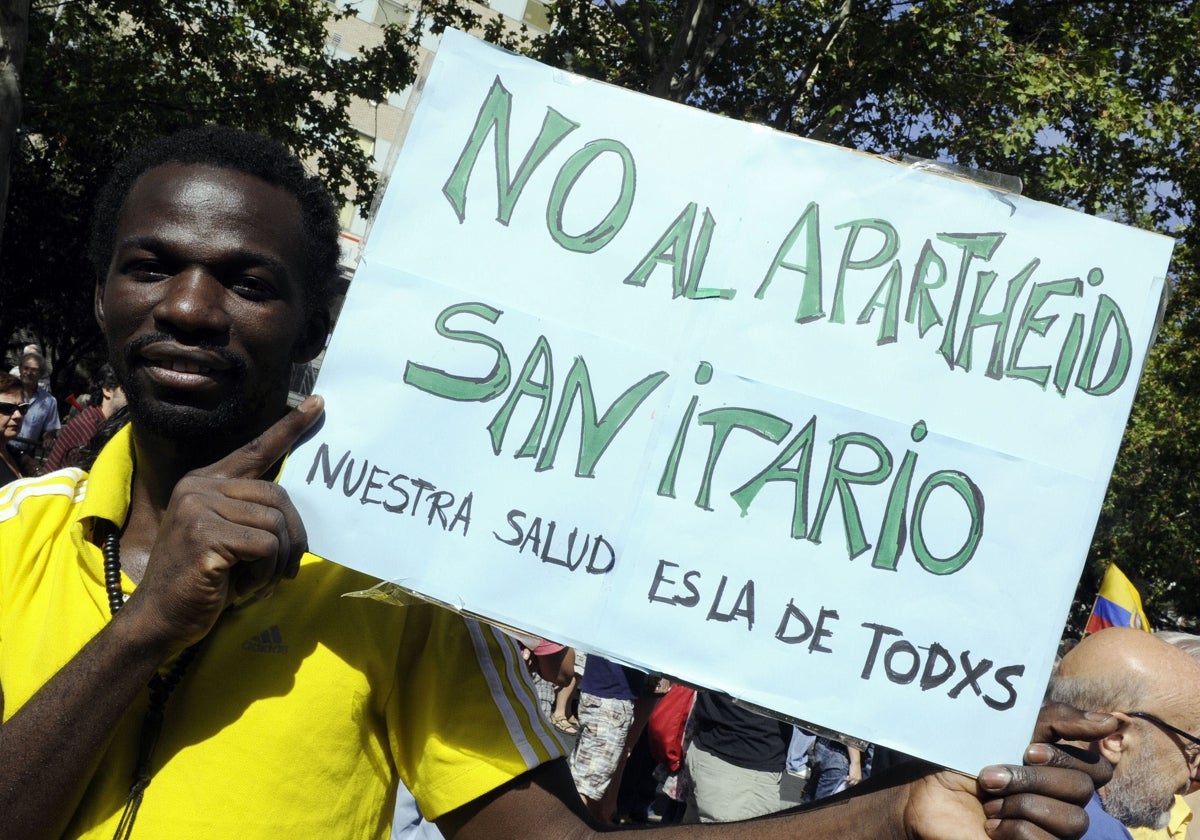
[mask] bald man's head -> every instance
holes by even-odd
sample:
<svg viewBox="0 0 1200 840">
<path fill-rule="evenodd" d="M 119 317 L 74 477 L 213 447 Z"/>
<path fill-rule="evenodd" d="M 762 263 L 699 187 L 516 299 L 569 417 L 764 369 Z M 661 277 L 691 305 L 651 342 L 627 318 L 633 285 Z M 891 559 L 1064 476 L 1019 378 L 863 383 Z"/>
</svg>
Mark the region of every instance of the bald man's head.
<svg viewBox="0 0 1200 840">
<path fill-rule="evenodd" d="M 1055 671 L 1055 682 L 1072 684 L 1072 699 L 1079 708 L 1107 711 L 1153 710 L 1165 704 L 1187 703 L 1198 695 L 1195 689 L 1200 689 L 1200 663 L 1180 649 L 1149 633 L 1131 628 L 1109 628 L 1088 636 L 1063 657 Z"/>
<path fill-rule="evenodd" d="M 1144 631 L 1126 628 L 1108 628 L 1087 637 L 1062 658 L 1051 681 L 1047 697 L 1086 710 L 1114 713 L 1123 723 L 1116 733 L 1093 744 L 1093 748 L 1115 765 L 1113 779 L 1099 791 L 1106 811 L 1127 826 L 1166 827 L 1175 794 L 1187 791 L 1197 763 L 1196 746 L 1159 723 L 1139 717 L 1130 717 L 1131 712 L 1143 713 L 1189 733 L 1200 733 L 1200 664 L 1182 650 Z"/>
</svg>

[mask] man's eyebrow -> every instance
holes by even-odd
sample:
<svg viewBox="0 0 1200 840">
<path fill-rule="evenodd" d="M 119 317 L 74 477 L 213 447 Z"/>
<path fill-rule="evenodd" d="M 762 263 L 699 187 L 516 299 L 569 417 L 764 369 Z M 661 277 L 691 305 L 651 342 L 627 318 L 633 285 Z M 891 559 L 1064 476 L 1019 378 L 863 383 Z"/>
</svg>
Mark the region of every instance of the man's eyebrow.
<svg viewBox="0 0 1200 840">
<path fill-rule="evenodd" d="M 140 248 L 153 251 L 158 250 L 167 244 L 161 238 L 147 235 L 132 235 L 115 241 L 113 247 L 114 253 L 121 250 L 129 248 Z"/>
<path fill-rule="evenodd" d="M 286 263 L 274 254 L 260 250 L 245 248 L 228 254 L 218 261 L 222 266 L 242 268 L 264 266 L 285 277 L 291 274 Z M 149 235 L 133 235 L 120 240 L 115 244 L 114 254 L 126 249 L 141 249 L 168 257 L 173 255 L 175 248 L 170 241 L 161 237 Z"/>
<path fill-rule="evenodd" d="M 282 277 L 289 277 L 291 273 L 286 263 L 275 255 L 251 249 L 238 251 L 227 258 L 219 261 L 223 266 L 239 268 L 258 267 L 265 267 Z"/>
</svg>

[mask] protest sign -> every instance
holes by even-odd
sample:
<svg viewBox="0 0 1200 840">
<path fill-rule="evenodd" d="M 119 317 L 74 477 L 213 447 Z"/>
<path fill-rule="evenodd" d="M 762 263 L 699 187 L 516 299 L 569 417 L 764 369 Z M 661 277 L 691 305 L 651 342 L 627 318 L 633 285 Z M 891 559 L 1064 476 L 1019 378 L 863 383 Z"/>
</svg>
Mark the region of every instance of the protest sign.
<svg viewBox="0 0 1200 840">
<path fill-rule="evenodd" d="M 302 510 L 315 552 L 487 619 L 729 693 L 746 701 L 969 772 L 993 761 L 1019 761 L 1030 733 L 1150 340 L 1172 243 L 1161 236 L 588 81 L 448 32 L 380 208 L 317 383 L 328 404 L 325 424 L 290 457 L 282 481 Z"/>
</svg>

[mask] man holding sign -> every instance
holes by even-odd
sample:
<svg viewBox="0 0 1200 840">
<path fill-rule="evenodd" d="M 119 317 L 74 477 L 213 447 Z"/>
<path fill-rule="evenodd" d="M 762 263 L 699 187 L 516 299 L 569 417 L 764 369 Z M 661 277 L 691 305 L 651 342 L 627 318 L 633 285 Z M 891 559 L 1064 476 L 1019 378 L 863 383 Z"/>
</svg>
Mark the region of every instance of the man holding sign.
<svg viewBox="0 0 1200 840">
<path fill-rule="evenodd" d="M 370 586 L 371 579 L 306 553 L 305 527 L 285 492 L 270 482 L 283 455 L 322 417 L 320 397 L 286 411 L 290 366 L 311 359 L 324 343 L 337 249 L 336 209 L 327 194 L 281 146 L 240 132 L 204 128 L 158 141 L 122 162 L 99 200 L 92 254 L 97 267 L 96 312 L 129 403 L 132 422 L 107 444 L 88 474 L 74 469 L 11 485 L 0 499 L 0 808 L 4 837 L 386 837 L 397 780 L 407 782 L 426 815 L 453 839 L 592 837 L 549 724 L 539 716 L 516 648 L 498 633 L 431 605 L 398 608 L 340 595 Z M 1027 766 L 988 766 L 976 779 L 927 767 L 902 779 L 878 779 L 829 806 L 741 825 L 662 828 L 662 836 L 773 837 L 1075 838 L 1087 827 L 1082 806 L 1108 773 L 1102 763 L 1090 767 L 1041 742 L 1026 751 Z M 1054 706 L 1043 711 L 1035 739 L 1095 739 L 1114 729 L 1115 721 Z"/>
</svg>

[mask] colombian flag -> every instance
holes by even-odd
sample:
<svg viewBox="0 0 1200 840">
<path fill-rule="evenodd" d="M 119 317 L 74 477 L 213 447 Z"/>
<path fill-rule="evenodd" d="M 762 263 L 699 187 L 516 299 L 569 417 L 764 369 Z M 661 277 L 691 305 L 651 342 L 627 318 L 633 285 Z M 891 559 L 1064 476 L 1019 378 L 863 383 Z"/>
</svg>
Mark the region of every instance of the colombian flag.
<svg viewBox="0 0 1200 840">
<path fill-rule="evenodd" d="M 1110 564 L 1105 574 L 1090 617 L 1086 626 L 1085 635 L 1113 626 L 1130 627 L 1152 632 L 1147 618 L 1143 610 L 1141 598 L 1136 588 L 1115 564 Z"/>
</svg>

